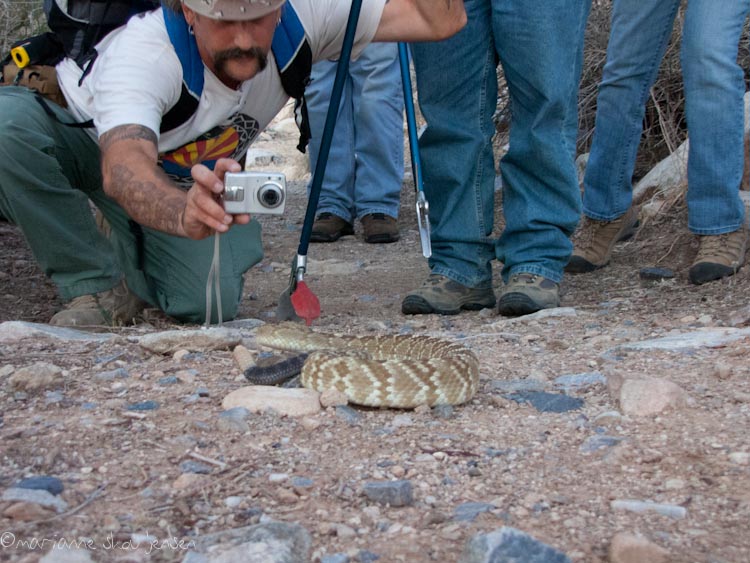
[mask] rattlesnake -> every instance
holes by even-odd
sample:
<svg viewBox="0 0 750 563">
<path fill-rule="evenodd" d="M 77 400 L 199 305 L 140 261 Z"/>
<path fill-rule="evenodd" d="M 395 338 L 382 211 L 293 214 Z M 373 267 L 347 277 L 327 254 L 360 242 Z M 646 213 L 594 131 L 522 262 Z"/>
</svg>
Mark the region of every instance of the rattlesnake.
<svg viewBox="0 0 750 563">
<path fill-rule="evenodd" d="M 413 408 L 420 405 L 459 404 L 470 400 L 476 391 L 478 380 L 478 360 L 474 353 L 460 344 L 433 337 L 409 335 L 374 336 L 342 336 L 315 332 L 293 322 L 261 326 L 256 333 L 256 342 L 261 345 L 288 351 L 308 353 L 302 367 L 300 380 L 303 386 L 320 392 L 333 388 L 345 393 L 352 404 L 404 408 Z M 252 381 L 255 377 L 250 368 L 245 375 Z"/>
</svg>

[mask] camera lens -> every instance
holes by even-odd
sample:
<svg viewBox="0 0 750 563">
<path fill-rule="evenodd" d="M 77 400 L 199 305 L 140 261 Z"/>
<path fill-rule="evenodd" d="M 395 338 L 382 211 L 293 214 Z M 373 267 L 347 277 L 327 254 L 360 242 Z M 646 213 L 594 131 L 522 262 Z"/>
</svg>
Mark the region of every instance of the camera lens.
<svg viewBox="0 0 750 563">
<path fill-rule="evenodd" d="M 282 189 L 277 183 L 265 183 L 260 189 L 258 193 L 258 198 L 261 205 L 267 208 L 276 208 L 283 202 L 284 194 Z"/>
</svg>

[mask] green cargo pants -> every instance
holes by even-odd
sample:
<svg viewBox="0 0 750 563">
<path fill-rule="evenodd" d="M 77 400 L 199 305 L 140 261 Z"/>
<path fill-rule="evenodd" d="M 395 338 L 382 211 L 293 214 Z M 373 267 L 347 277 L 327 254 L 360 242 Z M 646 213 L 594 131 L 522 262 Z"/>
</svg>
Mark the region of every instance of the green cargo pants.
<svg viewBox="0 0 750 563">
<path fill-rule="evenodd" d="M 176 319 L 188 322 L 205 321 L 206 284 L 213 255 L 214 237 L 198 241 L 169 235 L 146 228 L 135 228 L 122 208 L 103 193 L 98 145 L 85 130 L 66 126 L 48 116 L 29 89 L 3 86 L 0 90 L 0 215 L 20 227 L 37 261 L 43 270 L 55 283 L 62 298 L 68 300 L 78 296 L 105 291 L 117 285 L 124 275 L 131 291 Z M 254 220 L 246 225 L 236 225 L 220 237 L 222 318 L 230 319 L 236 316 L 243 289 L 243 274 L 262 258 L 260 225 Z M 111 235 L 108 239 L 97 228 L 89 201 L 93 202 L 111 225 Z M 64 109 L 49 103 L 62 122 L 71 122 L 75 119 Z M 214 304 L 213 319 L 217 317 Z"/>
</svg>

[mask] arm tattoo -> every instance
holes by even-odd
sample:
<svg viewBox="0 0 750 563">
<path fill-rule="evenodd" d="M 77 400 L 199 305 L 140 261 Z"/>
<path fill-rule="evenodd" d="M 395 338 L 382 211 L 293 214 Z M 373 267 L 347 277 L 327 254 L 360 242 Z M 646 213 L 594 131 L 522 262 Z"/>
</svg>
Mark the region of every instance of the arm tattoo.
<svg viewBox="0 0 750 563">
<path fill-rule="evenodd" d="M 131 165 L 112 159 L 107 168 L 107 194 L 122 206 L 131 218 L 142 225 L 171 234 L 178 234 L 182 217 L 185 206 L 185 194 L 171 183 L 169 179 L 157 167 L 154 161 L 152 169 L 144 174 L 136 174 Z M 156 152 L 157 138 L 155 133 L 148 128 L 138 125 L 126 125 L 114 128 L 101 136 L 99 141 L 102 155 L 118 150 L 115 146 L 118 141 L 137 140 L 144 140 L 152 143 Z"/>
<path fill-rule="evenodd" d="M 140 139 L 152 142 L 156 146 L 158 141 L 155 133 L 150 129 L 146 127 L 138 125 L 124 125 L 113 128 L 100 136 L 99 141 L 100 148 L 102 153 L 106 152 L 110 146 L 118 141 L 132 139 Z"/>
</svg>

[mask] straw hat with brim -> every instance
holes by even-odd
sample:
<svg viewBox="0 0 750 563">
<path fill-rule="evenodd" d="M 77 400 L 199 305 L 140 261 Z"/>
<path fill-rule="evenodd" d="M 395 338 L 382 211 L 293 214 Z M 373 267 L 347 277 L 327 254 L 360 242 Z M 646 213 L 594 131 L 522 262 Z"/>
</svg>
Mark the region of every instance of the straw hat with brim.
<svg viewBox="0 0 750 563">
<path fill-rule="evenodd" d="M 236 21 L 249 20 L 260 18 L 272 12 L 282 6 L 285 0 L 181 0 L 185 5 L 196 13 L 203 15 L 212 19 Z"/>
</svg>

